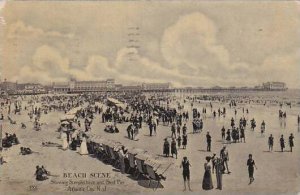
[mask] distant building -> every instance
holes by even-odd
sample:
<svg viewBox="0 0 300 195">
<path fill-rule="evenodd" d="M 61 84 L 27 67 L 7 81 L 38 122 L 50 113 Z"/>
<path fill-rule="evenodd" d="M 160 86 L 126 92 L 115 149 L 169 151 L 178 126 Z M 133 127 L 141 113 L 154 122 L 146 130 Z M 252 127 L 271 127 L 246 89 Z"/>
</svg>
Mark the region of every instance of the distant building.
<svg viewBox="0 0 300 195">
<path fill-rule="evenodd" d="M 63 93 L 68 93 L 70 90 L 70 83 L 68 82 L 56 82 L 54 83 L 53 84 L 53 90 L 54 92 Z"/>
<path fill-rule="evenodd" d="M 287 88 L 285 83 L 283 82 L 267 82 L 262 84 L 263 88 L 263 89 L 268 90 L 286 90 Z"/>
<path fill-rule="evenodd" d="M 5 79 L 4 82 L 1 83 L 1 89 L 5 91 L 16 91 L 17 89 L 17 84 L 18 86 L 17 82 L 10 82 Z"/>
<path fill-rule="evenodd" d="M 43 85 L 36 83 L 22 83 L 17 85 L 17 89 L 18 93 L 23 94 L 35 94 L 46 93 L 46 91 Z"/>
<path fill-rule="evenodd" d="M 106 89 L 106 81 L 78 81 L 74 82 L 74 89 L 72 86 L 71 91 L 81 92 L 85 92 L 100 91 L 105 91 Z"/>
<path fill-rule="evenodd" d="M 130 86 L 122 86 L 119 90 L 119 91 L 130 92 L 140 92 L 142 90 L 142 86 L 138 85 L 132 85 Z"/>
<path fill-rule="evenodd" d="M 115 90 L 115 79 L 107 79 L 106 82 L 106 89 L 109 90 Z"/>
<path fill-rule="evenodd" d="M 115 81 L 114 79 L 110 79 L 98 81 L 77 81 L 73 79 L 69 82 L 65 82 L 55 83 L 53 84 L 53 88 L 54 92 L 71 92 L 75 93 L 80 92 L 96 92 L 107 91 L 111 91 L 115 90 Z"/>
<path fill-rule="evenodd" d="M 147 91 L 163 90 L 166 90 L 170 89 L 171 86 L 170 83 L 143 83 L 142 86 L 142 90 Z"/>
</svg>

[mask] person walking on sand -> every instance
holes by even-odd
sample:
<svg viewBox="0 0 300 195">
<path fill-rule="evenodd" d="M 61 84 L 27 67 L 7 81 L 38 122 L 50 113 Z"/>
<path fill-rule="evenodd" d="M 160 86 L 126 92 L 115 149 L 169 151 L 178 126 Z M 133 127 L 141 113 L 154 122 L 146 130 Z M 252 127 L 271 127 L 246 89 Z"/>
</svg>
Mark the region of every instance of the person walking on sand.
<svg viewBox="0 0 300 195">
<path fill-rule="evenodd" d="M 62 132 L 61 136 L 62 142 L 62 148 L 63 150 L 67 150 L 69 146 L 69 144 L 67 140 L 67 136 L 66 132 Z"/>
<path fill-rule="evenodd" d="M 294 140 L 293 142 L 294 137 L 292 133 L 291 133 L 289 137 L 289 140 L 290 152 L 292 152 L 292 148 L 294 147 Z"/>
<path fill-rule="evenodd" d="M 224 164 L 225 168 L 226 166 L 227 172 L 228 174 L 232 173 L 229 171 L 228 164 L 229 158 L 229 154 L 226 148 L 226 144 L 225 147 L 224 145 L 220 152 L 220 158 L 223 160 Z"/>
<path fill-rule="evenodd" d="M 216 167 L 215 165 L 216 173 L 217 187 L 216 189 L 222 190 L 222 175 L 224 171 L 223 172 L 224 168 L 224 164 L 222 159 L 220 158 L 216 158 Z"/>
<path fill-rule="evenodd" d="M 261 135 L 262 137 L 265 131 L 266 125 L 263 119 L 261 126 Z"/>
<path fill-rule="evenodd" d="M 221 135 L 223 141 L 225 138 L 225 130 L 224 125 L 221 130 Z"/>
<path fill-rule="evenodd" d="M 271 133 L 268 139 L 269 151 L 273 151 L 273 142 L 274 138 L 273 137 Z"/>
<path fill-rule="evenodd" d="M 230 144 L 231 142 L 231 133 L 229 128 L 226 133 L 227 134 L 226 139 L 226 143 Z"/>
<path fill-rule="evenodd" d="M 78 152 L 82 155 L 86 155 L 89 154 L 87 148 L 87 142 L 86 137 L 87 136 L 83 135 L 80 147 L 80 151 Z"/>
<path fill-rule="evenodd" d="M 185 133 L 184 135 L 183 133 L 182 140 L 183 149 L 186 149 L 187 141 L 187 134 Z"/>
<path fill-rule="evenodd" d="M 211 165 L 210 167 L 209 163 L 211 159 L 211 158 L 212 157 L 208 156 L 207 155 L 206 160 L 208 162 L 204 163 L 204 170 L 205 170 L 202 183 L 202 189 L 206 190 L 210 190 L 213 189 L 212 177 L 211 172 Z"/>
<path fill-rule="evenodd" d="M 173 157 L 174 153 L 177 160 L 177 151 L 175 138 L 172 138 L 171 145 L 171 154 L 173 159 Z"/>
<path fill-rule="evenodd" d="M 253 159 L 252 158 L 252 154 L 249 154 L 249 159 L 247 161 L 248 170 L 249 178 L 250 179 L 249 186 L 254 180 L 254 166 L 257 170 L 257 168 Z"/>
<path fill-rule="evenodd" d="M 170 151 L 170 144 L 167 139 L 166 137 L 164 140 L 163 151 L 163 155 L 164 153 L 165 157 L 169 157 Z"/>
<path fill-rule="evenodd" d="M 173 135 L 176 139 L 176 126 L 175 122 L 174 122 L 171 127 L 171 136 L 173 139 Z"/>
<path fill-rule="evenodd" d="M 188 158 L 187 160 L 187 157 L 183 157 L 183 159 L 181 163 L 180 168 L 183 168 L 183 174 L 184 186 L 184 190 L 182 191 L 186 191 L 186 182 L 187 182 L 189 190 L 192 191 L 190 187 L 190 172 L 189 167 L 191 167 L 191 163 L 190 165 Z"/>
<path fill-rule="evenodd" d="M 181 146 L 181 136 L 179 134 L 177 139 L 178 147 L 179 149 Z"/>
<path fill-rule="evenodd" d="M 206 136 L 207 146 L 207 151 L 210 152 L 211 150 L 211 137 L 209 133 L 209 131 L 208 131 Z"/>
<path fill-rule="evenodd" d="M 242 143 L 242 139 L 243 140 L 245 144 L 245 131 L 244 127 L 241 127 L 240 130 L 240 139 Z"/>
<path fill-rule="evenodd" d="M 283 135 L 281 135 L 280 142 L 281 152 L 283 152 L 283 150 L 285 147 L 285 143 Z"/>
</svg>

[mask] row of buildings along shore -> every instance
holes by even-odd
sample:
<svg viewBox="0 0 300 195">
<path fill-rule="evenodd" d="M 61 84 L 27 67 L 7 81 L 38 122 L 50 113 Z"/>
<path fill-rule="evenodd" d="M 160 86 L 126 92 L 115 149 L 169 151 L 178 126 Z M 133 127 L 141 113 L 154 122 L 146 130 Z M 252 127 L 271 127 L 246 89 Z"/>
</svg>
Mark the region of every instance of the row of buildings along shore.
<svg viewBox="0 0 300 195">
<path fill-rule="evenodd" d="M 115 79 L 111 79 L 96 81 L 79 81 L 72 79 L 68 82 L 54 82 L 49 85 L 44 85 L 37 83 L 25 83 L 11 82 L 6 80 L 0 83 L 0 87 L 1 93 L 14 94 L 35 94 L 58 93 L 73 93 L 96 92 L 156 92 L 189 92 L 216 91 L 231 91 L 262 90 L 266 91 L 283 90 L 287 90 L 286 84 L 282 82 L 266 82 L 259 86 L 251 87 L 221 87 L 217 86 L 209 88 L 195 87 L 190 87 L 178 88 L 172 87 L 171 83 L 144 83 L 132 85 L 128 85 L 116 84 Z"/>
</svg>

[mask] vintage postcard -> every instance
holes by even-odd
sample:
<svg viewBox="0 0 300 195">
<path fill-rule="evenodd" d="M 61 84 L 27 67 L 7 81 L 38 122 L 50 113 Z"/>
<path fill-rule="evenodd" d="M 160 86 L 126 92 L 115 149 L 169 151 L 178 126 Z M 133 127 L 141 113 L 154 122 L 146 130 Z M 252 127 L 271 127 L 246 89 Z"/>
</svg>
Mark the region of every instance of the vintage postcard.
<svg viewBox="0 0 300 195">
<path fill-rule="evenodd" d="M 182 0 L 169 1 L 165 0 L 90 1 L 78 0 L 0 0 L 0 193 L 4 195 L 25 194 L 185 194 L 299 194 L 300 190 L 300 6 L 299 1 Z"/>
</svg>

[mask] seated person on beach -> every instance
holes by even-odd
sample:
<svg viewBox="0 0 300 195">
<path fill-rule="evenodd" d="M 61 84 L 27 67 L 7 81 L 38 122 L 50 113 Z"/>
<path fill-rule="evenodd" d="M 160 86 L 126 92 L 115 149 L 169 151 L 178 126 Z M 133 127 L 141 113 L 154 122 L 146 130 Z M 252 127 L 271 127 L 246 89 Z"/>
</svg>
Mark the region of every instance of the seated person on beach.
<svg viewBox="0 0 300 195">
<path fill-rule="evenodd" d="M 16 138 L 16 134 L 10 135 L 12 134 L 5 133 L 6 137 L 5 135 L 5 139 L 4 137 L 2 141 L 2 146 L 7 148 L 13 146 L 11 145 L 15 145 L 19 144 L 19 141 L 17 137 Z"/>
<path fill-rule="evenodd" d="M 43 173 L 46 175 L 50 175 L 50 172 L 46 170 L 44 166 L 42 164 L 41 170 L 42 168 Z"/>
<path fill-rule="evenodd" d="M 56 143 L 50 142 L 42 142 L 42 146 L 43 146 L 47 147 L 45 146 L 49 147 L 53 146 L 54 147 L 58 147 L 62 145 Z"/>
<path fill-rule="evenodd" d="M 35 122 L 34 127 L 35 130 L 37 131 L 41 130 L 41 124 L 39 122 Z"/>
<path fill-rule="evenodd" d="M 113 126 L 113 132 L 115 133 L 119 133 L 119 128 L 118 130 L 117 126 Z"/>
<path fill-rule="evenodd" d="M 26 129 L 26 125 L 23 123 L 21 123 L 21 127 L 22 129 Z"/>
<path fill-rule="evenodd" d="M 47 175 L 44 169 L 44 168 L 37 166 L 36 167 L 36 173 L 35 171 L 36 180 L 41 181 L 48 179 Z"/>
<path fill-rule="evenodd" d="M 20 154 L 25 155 L 32 154 L 32 150 L 29 148 L 21 147 L 20 150 Z"/>
<path fill-rule="evenodd" d="M 2 142 L 2 147 L 7 148 L 11 147 L 12 146 L 12 142 L 7 140 L 8 139 L 3 139 Z"/>
<path fill-rule="evenodd" d="M 118 133 L 119 131 L 119 129 L 114 125 L 107 125 L 104 130 L 105 132 L 112 133 Z"/>
<path fill-rule="evenodd" d="M 16 145 L 20 143 L 15 133 L 12 135 L 12 139 L 11 139 L 13 144 L 17 144 Z"/>
<path fill-rule="evenodd" d="M 74 152 L 79 144 L 78 140 L 74 138 L 73 137 L 70 145 L 71 150 L 74 150 Z"/>
</svg>

